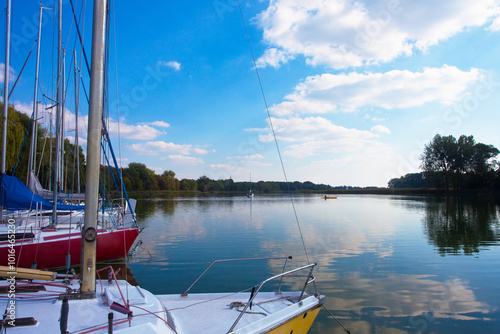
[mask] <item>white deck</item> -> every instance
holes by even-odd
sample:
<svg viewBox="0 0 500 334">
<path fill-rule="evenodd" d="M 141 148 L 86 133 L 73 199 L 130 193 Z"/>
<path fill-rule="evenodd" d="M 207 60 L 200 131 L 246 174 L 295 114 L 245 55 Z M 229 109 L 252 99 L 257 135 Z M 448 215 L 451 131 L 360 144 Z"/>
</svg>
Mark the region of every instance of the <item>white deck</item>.
<svg viewBox="0 0 500 334">
<path fill-rule="evenodd" d="M 132 320 L 113 326 L 114 333 L 159 333 L 172 334 L 227 333 L 240 314 L 237 309 L 228 306 L 235 301 L 245 305 L 249 298 L 249 293 L 231 294 L 191 294 L 185 298 L 178 295 L 160 295 L 156 296 L 141 288 L 132 286 L 123 281 L 119 281 L 121 292 L 130 303 L 133 316 Z M 259 293 L 254 302 L 252 309 L 243 315 L 234 332 L 238 334 L 262 333 L 319 305 L 320 301 L 314 297 L 307 297 L 300 303 L 293 302 L 300 293 L 284 293 L 280 295 L 269 293 Z M 33 317 L 37 321 L 36 325 L 23 327 L 19 326 L 8 328 L 8 333 L 60 333 L 61 301 L 58 296 L 66 290 L 59 280 L 53 285 L 46 285 L 46 291 L 23 293 L 19 292 L 29 283 L 24 281 L 17 284 L 15 295 L 15 318 Z M 104 280 L 101 285 L 98 281 L 96 288 L 97 297 L 93 299 L 79 300 L 69 300 L 68 332 L 75 333 L 103 327 L 91 333 L 107 333 L 108 313 L 113 312 L 115 323 L 127 319 L 127 315 L 111 310 L 109 306 L 114 302 L 124 304 L 119 290 L 116 284 L 110 285 Z M 0 296 L 0 308 L 5 309 L 13 299 L 9 299 L 7 294 L 3 293 Z M 78 281 L 74 280 L 69 286 L 73 289 L 79 289 Z M 2 280 L 0 287 L 4 292 L 8 286 L 8 282 Z M 44 282 L 33 282 L 32 284 L 40 285 Z"/>
<path fill-rule="evenodd" d="M 233 303 L 246 304 L 250 297 L 250 293 L 227 294 L 220 293 L 216 294 L 192 294 L 185 297 L 178 295 L 158 295 L 157 297 L 163 304 L 169 313 L 169 317 L 178 334 L 203 333 L 227 333 L 240 314 L 244 307 L 229 307 Z M 300 292 L 286 293 L 279 295 L 272 292 L 260 292 L 255 299 L 251 309 L 248 308 L 234 330 L 235 333 L 261 333 L 263 329 L 281 323 L 302 313 L 313 307 L 318 305 L 318 299 L 314 297 L 308 297 L 300 303 L 296 303 Z"/>
</svg>

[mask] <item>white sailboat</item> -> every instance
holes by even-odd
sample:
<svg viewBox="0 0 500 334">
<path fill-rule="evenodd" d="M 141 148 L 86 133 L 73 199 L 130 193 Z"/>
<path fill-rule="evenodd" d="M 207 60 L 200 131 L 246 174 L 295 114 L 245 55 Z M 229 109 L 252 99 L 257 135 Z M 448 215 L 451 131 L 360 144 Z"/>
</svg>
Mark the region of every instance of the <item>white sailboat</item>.
<svg viewBox="0 0 500 334">
<path fill-rule="evenodd" d="M 0 220 L 0 266 L 8 263 L 8 255 L 15 251 L 16 265 L 23 267 L 35 266 L 40 269 L 57 268 L 63 268 L 68 265 L 76 265 L 80 263 L 81 241 L 81 229 L 84 223 L 84 205 L 68 205 L 58 204 L 57 199 L 81 204 L 84 199 L 85 194 L 69 194 L 43 189 L 34 172 L 36 156 L 37 103 L 33 102 L 33 120 L 28 168 L 27 188 L 17 177 L 6 175 L 4 166 L 0 178 L 0 204 L 3 208 Z M 101 210 L 99 210 L 97 228 L 99 244 L 97 251 L 97 262 L 121 259 L 125 257 L 135 241 L 139 233 L 133 212 L 135 201 L 128 201 L 126 206 L 117 205 L 113 206 L 101 204 Z M 34 97 L 33 101 L 37 101 L 38 81 L 43 5 L 40 5 L 37 44 Z M 16 230 L 15 238 L 16 243 L 13 249 L 10 248 L 9 233 L 12 229 Z M 4 100 L 8 106 L 8 89 L 5 89 Z M 5 145 L 7 134 L 4 128 L 3 144 Z M 58 168 L 55 168 L 55 175 L 54 179 L 58 180 Z M 58 130 L 57 143 L 63 137 Z M 5 150 L 2 150 L 2 162 L 5 158 Z M 53 202 L 49 202 L 47 198 L 53 198 Z M 7 36 L 6 50 L 9 45 Z"/>
<path fill-rule="evenodd" d="M 98 183 L 101 125 L 105 23 L 106 0 L 94 0 L 94 15 L 92 39 L 92 59 L 87 156 L 85 219 L 82 235 L 81 277 L 68 276 L 58 280 L 57 274 L 45 271 L 20 269 L 10 264 L 1 271 L 0 276 L 8 278 L 0 286 L 1 295 L 0 306 L 6 311 L 1 325 L 11 333 L 161 333 L 175 334 L 226 333 L 248 334 L 252 333 L 295 334 L 306 334 L 323 304 L 323 298 L 317 294 L 309 295 L 305 291 L 307 286 L 314 282 L 313 271 L 315 264 L 311 264 L 275 275 L 242 292 L 194 294 L 188 293 L 197 280 L 181 295 L 154 295 L 146 290 L 116 279 L 112 268 L 96 269 L 96 237 L 98 202 Z M 298 279 L 300 283 L 296 292 L 282 292 L 280 288 L 283 279 Z M 273 292 L 263 292 L 273 282 L 279 282 L 277 290 Z M 102 270 L 107 270 L 104 280 L 95 278 Z"/>
<path fill-rule="evenodd" d="M 246 196 L 250 199 L 253 199 L 254 197 L 254 193 L 252 192 L 252 188 L 251 173 L 250 175 L 250 186 L 249 191 L 248 191 Z"/>
</svg>

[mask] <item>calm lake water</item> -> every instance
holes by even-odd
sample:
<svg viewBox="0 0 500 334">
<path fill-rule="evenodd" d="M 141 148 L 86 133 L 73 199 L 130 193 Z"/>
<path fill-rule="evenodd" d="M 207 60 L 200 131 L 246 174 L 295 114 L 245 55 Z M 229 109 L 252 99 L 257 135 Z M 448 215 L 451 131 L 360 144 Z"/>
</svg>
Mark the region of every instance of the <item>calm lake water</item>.
<svg viewBox="0 0 500 334">
<path fill-rule="evenodd" d="M 314 272 L 317 290 L 326 297 L 326 306 L 351 333 L 491 333 L 500 331 L 500 258 L 499 227 L 500 201 L 489 198 L 447 199 L 441 197 L 341 195 L 336 199 L 323 200 L 319 195 L 304 195 L 291 197 L 277 196 L 256 196 L 252 201 L 244 197 L 206 197 L 139 200 L 137 206 L 139 225 L 145 228 L 141 234 L 148 252 L 141 249 L 129 265 L 134 277 L 144 287 L 155 293 L 182 293 L 212 261 L 218 259 L 281 256 L 294 256 L 287 268 L 301 266 L 307 263 L 293 207 L 296 212 L 310 261 L 319 263 Z M 210 291 L 223 292 L 244 290 L 281 271 L 282 261 L 266 260 L 242 264 L 219 264 L 194 288 L 193 292 Z M 344 333 L 343 329 L 322 309 L 309 333 Z M 297 288 L 292 282 L 286 288 Z"/>
</svg>

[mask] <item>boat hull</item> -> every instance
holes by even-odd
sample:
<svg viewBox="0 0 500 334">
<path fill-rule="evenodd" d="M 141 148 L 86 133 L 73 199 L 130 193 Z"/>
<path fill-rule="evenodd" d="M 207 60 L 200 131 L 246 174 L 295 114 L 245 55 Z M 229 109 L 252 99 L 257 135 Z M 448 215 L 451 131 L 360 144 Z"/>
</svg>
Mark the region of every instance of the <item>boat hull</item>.
<svg viewBox="0 0 500 334">
<path fill-rule="evenodd" d="M 321 308 L 321 306 L 317 306 L 317 307 L 301 314 L 276 328 L 268 332 L 268 334 L 291 334 L 289 333 L 298 334 L 306 334 L 309 330 L 313 323 Z"/>
<path fill-rule="evenodd" d="M 81 260 L 81 243 L 82 241 L 80 232 L 63 233 L 57 233 L 49 231 L 41 231 L 40 242 L 36 239 L 20 239 L 15 241 L 13 248 L 9 246 L 9 241 L 0 242 L 0 265 L 13 265 L 12 256 L 9 262 L 9 255 L 14 255 L 15 261 L 15 266 L 19 267 L 30 268 L 35 260 L 37 264 L 36 268 L 40 269 L 57 268 L 65 267 L 67 253 L 71 254 L 71 266 L 79 265 Z M 125 229 L 105 230 L 99 228 L 97 238 L 97 254 L 96 261 L 100 262 L 112 260 L 121 259 L 125 257 L 139 234 L 138 228 L 123 228 Z M 13 253 L 11 249 L 15 249 Z"/>
</svg>

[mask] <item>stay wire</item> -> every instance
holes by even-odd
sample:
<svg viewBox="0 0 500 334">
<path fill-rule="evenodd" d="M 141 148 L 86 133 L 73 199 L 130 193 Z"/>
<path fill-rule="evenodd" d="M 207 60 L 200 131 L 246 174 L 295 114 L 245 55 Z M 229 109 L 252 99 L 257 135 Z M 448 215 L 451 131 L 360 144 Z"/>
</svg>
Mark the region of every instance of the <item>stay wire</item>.
<svg viewBox="0 0 500 334">
<path fill-rule="evenodd" d="M 288 184 L 288 180 L 285 168 L 280 149 L 278 143 L 277 138 L 273 124 L 267 101 L 258 69 L 255 58 L 254 54 L 243 13 L 241 8 L 240 1 L 238 0 L 238 6 L 247 39 L 251 54 L 254 66 L 258 80 L 261 92 L 265 106 L 268 117 L 269 122 L 280 161 L 286 184 Z M 293 198 L 290 198 L 295 218 L 298 228 L 300 234 L 301 240 L 306 258 L 308 264 L 310 264 L 309 256 L 307 250 L 297 213 L 294 203 Z"/>
<path fill-rule="evenodd" d="M 239 10 L 245 31 L 253 62 L 256 73 L 258 80 L 261 92 L 264 102 L 271 130 L 272 130 L 274 141 L 277 149 L 285 180 L 288 185 L 288 180 L 286 172 L 281 153 L 279 147 L 277 139 L 269 109 L 261 80 L 251 43 L 246 24 L 239 0 L 237 0 Z M 302 231 L 294 203 L 293 198 L 290 198 L 294 214 L 304 250 L 306 258 L 308 264 L 310 264 L 309 258 Z M 344 330 L 346 333 L 350 334 L 350 331 L 346 329 L 334 315 L 331 311 L 327 309 L 323 304 L 322 306 L 333 318 Z M 316 284 L 314 281 L 313 283 L 316 294 L 318 294 Z"/>
</svg>

